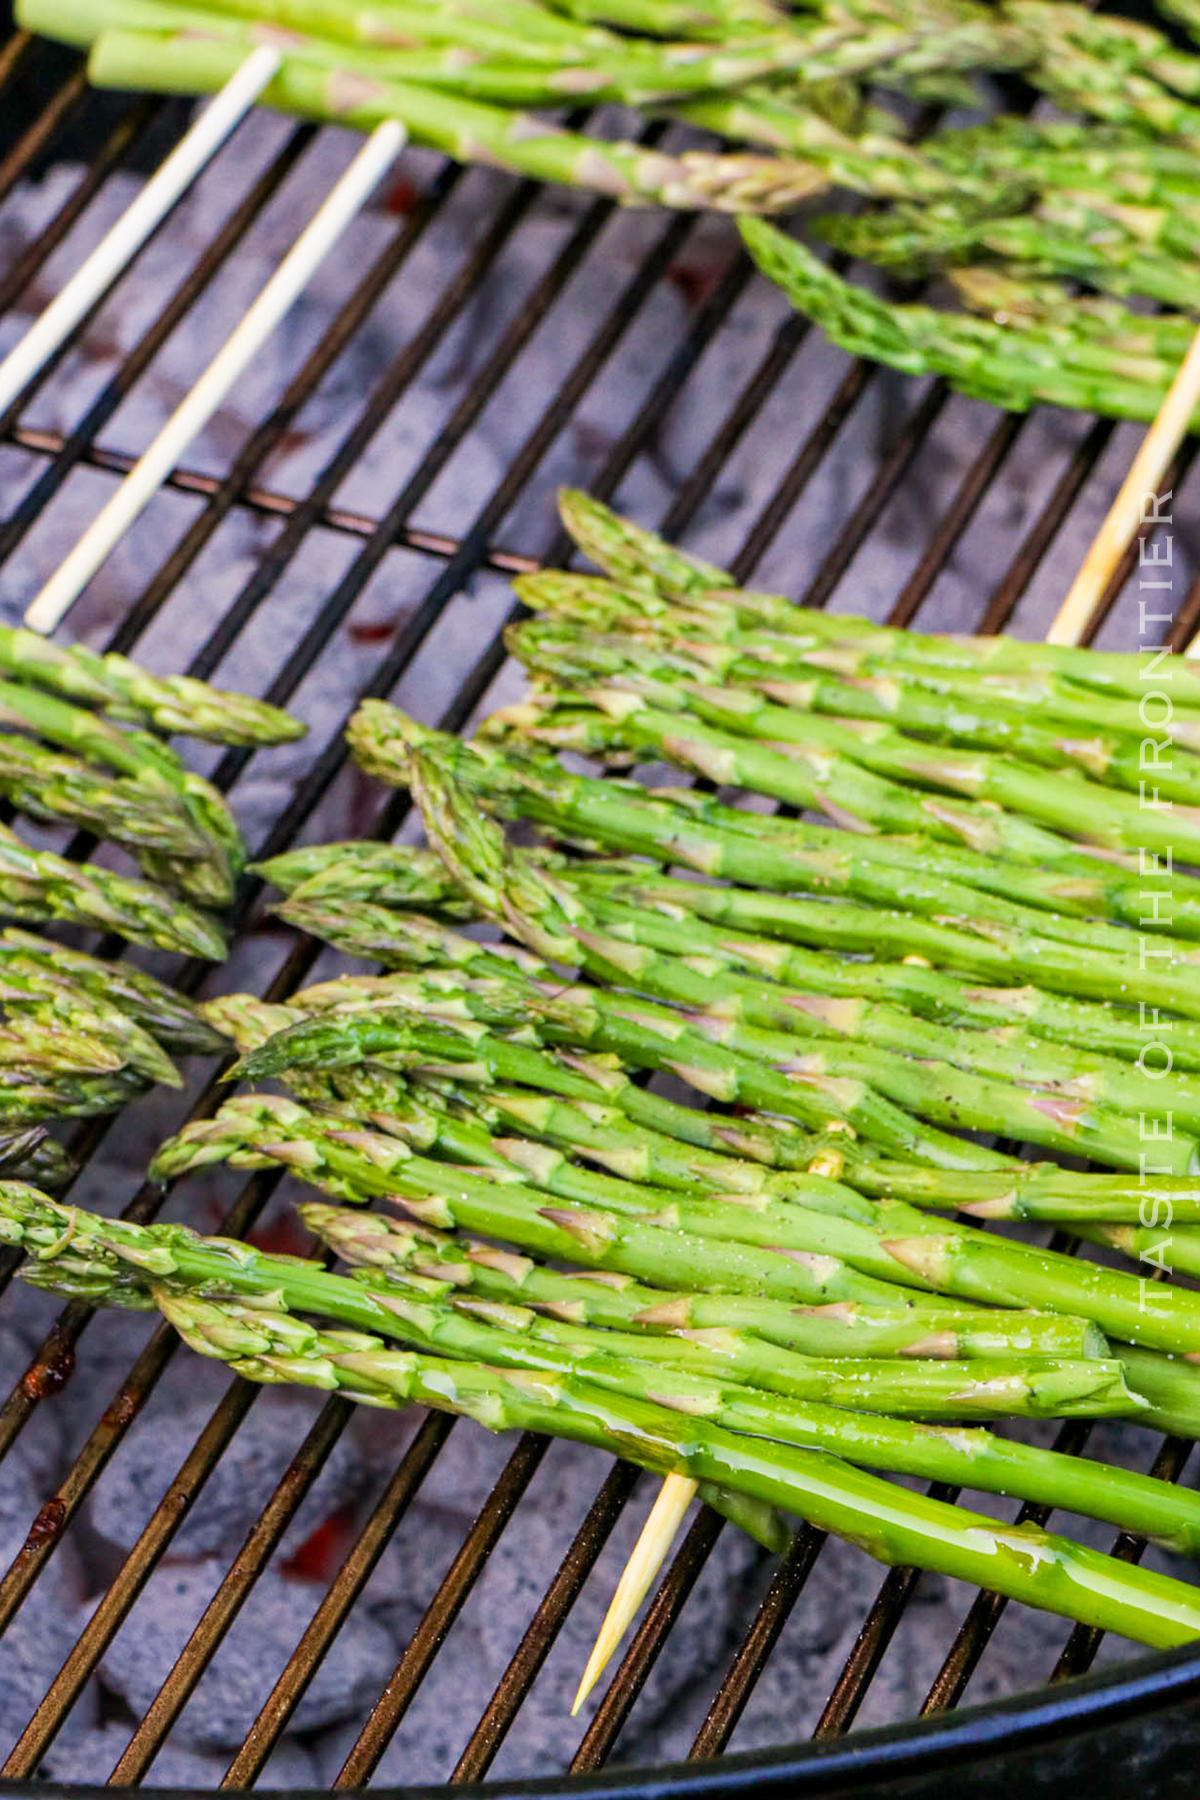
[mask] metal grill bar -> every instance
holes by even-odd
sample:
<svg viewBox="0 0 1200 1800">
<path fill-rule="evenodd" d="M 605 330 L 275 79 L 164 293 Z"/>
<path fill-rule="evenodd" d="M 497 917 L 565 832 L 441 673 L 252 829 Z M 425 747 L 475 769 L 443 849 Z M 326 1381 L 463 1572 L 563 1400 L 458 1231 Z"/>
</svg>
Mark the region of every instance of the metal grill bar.
<svg viewBox="0 0 1200 1800">
<path fill-rule="evenodd" d="M 112 645 L 132 650 L 227 518 L 238 512 L 281 520 L 281 530 L 192 663 L 194 673 L 213 673 L 277 590 L 300 550 L 324 532 L 361 541 L 361 548 L 267 686 L 272 699 L 288 701 L 319 662 L 368 583 L 396 548 L 431 557 L 431 582 L 388 645 L 364 693 L 389 694 L 428 642 L 463 583 L 480 568 L 511 572 L 566 558 L 567 545 L 556 531 L 538 554 L 496 541 L 499 531 L 694 228 L 683 218 L 665 222 L 488 495 L 474 495 L 447 530 L 414 525 L 413 515 L 579 273 L 613 214 L 603 201 L 584 207 L 523 306 L 394 500 L 375 515 L 335 505 L 334 495 L 532 212 L 538 190 L 513 182 L 483 235 L 452 275 L 427 320 L 379 379 L 348 432 L 305 494 L 294 498 L 262 484 L 265 461 L 379 303 L 464 176 L 445 164 L 340 308 L 329 328 L 221 476 L 178 469 L 171 485 L 205 504 L 117 626 Z M 10 556 L 77 466 L 121 476 L 135 459 L 96 440 L 110 416 L 267 206 L 313 135 L 296 131 L 222 224 L 219 234 L 78 427 L 61 434 L 21 417 L 0 421 L 0 441 L 49 463 L 0 539 L 0 560 Z M 217 1407 L 3 1771 L 28 1775 L 55 1734 L 255 1400 L 239 1382 Z M 451 1431 L 448 1420 L 430 1417 L 409 1446 L 224 1777 L 227 1788 L 254 1782 Z M 529 1435 L 520 1440 L 347 1759 L 338 1787 L 369 1780 L 524 1496 L 546 1446 Z M 142 1779 L 273 1550 L 348 1411 L 332 1401 L 319 1417 L 113 1773 L 118 1781 Z M 621 1464 L 610 1470 L 482 1715 L 451 1774 L 456 1781 L 480 1780 L 490 1767 L 632 1490 L 636 1473 Z M 157 1331 L 106 1409 L 24 1551 L 0 1583 L 0 1631 L 35 1593 L 38 1577 L 167 1367 L 176 1340 Z M 572 1770 L 598 1770 L 608 1759 L 721 1534 L 720 1519 L 700 1511 L 577 1750 Z M 588 486 L 611 497 L 653 444 L 663 420 L 749 291 L 750 266 L 732 247 L 716 279 Z M 832 534 L 805 598 L 829 601 L 920 462 L 948 397 L 932 383 L 907 408 L 858 501 Z M 726 1747 L 823 1549 L 819 1533 L 800 1532 L 722 1680 L 690 1754 L 708 1758 Z M 810 334 L 803 320 L 785 318 L 673 494 L 663 522 L 672 534 L 688 528 L 752 434 L 760 412 Z M 884 377 L 869 364 L 851 363 L 750 526 L 731 564 L 740 579 L 751 578 L 857 407 Z M 891 614 L 899 622 L 917 618 L 1019 441 L 1023 421 L 998 417 L 927 538 Z M 1001 629 L 1044 564 L 1107 446 L 1113 427 L 1100 421 L 1085 433 L 986 603 L 981 628 Z M 911 1570 L 887 1574 L 815 1728 L 825 1738 L 851 1726 L 917 1583 Z M 150 124 L 152 107 L 139 104 L 112 129 L 73 193 L 0 286 L 0 310 L 11 307 Z M 0 1456 L 9 1450 L 40 1403 L 67 1377 L 90 1312 L 67 1306 L 0 1414 Z M 340 730 L 315 747 L 312 765 L 258 852 L 285 848 L 310 817 L 346 761 Z M 79 74 L 64 81 L 0 166 L 0 201 L 48 149 L 83 97 Z M 1000 1613 L 985 1595 L 969 1610 L 926 1707 L 957 1704 Z M 499 636 L 485 642 L 440 723 L 463 726 L 504 661 Z M 304 940 L 284 950 L 266 993 L 282 999 L 311 969 L 320 947 Z M 239 1193 L 224 1229 L 249 1231 L 275 1183 L 256 1176 Z M 1086 1668 L 1098 1648 L 1094 1633 L 1071 1632 L 1052 1679 Z M 390 835 L 408 812 L 404 795 L 380 801 L 373 830 Z M 1173 641 L 1183 642 L 1200 616 L 1200 578 L 1182 604 Z M 0 53 L 0 87 L 33 49 L 18 35 Z M 1154 1472 L 1177 1480 L 1190 1446 L 1165 1443 Z M 221 760 L 218 781 L 234 787 L 251 759 L 241 752 Z M 163 1195 L 141 1188 L 125 1215 L 152 1218 Z M 1133 566 L 1128 562 L 1092 622 L 1097 630 Z M 196 1102 L 194 1116 L 211 1112 L 222 1096 L 214 1080 Z M 91 1154 L 110 1128 L 97 1120 L 79 1138 Z M 1173 479 L 1182 485 L 1193 460 L 1189 446 Z M 1118 1539 L 1117 1554 L 1139 1556 L 1141 1544 Z M 191 965 L 182 978 L 194 988 L 206 971 Z M 0 1261 L 0 1295 L 13 1269 Z"/>
</svg>

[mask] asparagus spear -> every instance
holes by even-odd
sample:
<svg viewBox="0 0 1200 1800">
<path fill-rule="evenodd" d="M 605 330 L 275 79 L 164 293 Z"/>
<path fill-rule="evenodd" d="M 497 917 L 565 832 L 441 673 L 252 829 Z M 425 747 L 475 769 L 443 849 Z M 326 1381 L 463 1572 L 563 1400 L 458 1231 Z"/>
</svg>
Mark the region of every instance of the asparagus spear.
<svg viewBox="0 0 1200 1800">
<path fill-rule="evenodd" d="M 44 1190 L 64 1186 L 75 1173 L 76 1165 L 66 1150 L 47 1134 L 44 1127 L 35 1125 L 11 1130 L 0 1137 L 0 1173 L 7 1179 L 31 1184 Z"/>
<path fill-rule="evenodd" d="M 91 997 L 109 1001 L 167 1049 L 185 1053 L 214 1053 L 226 1048 L 226 1038 L 207 1021 L 198 1006 L 163 981 L 125 962 L 109 962 L 13 928 L 0 932 L 0 994 L 7 997 L 15 991 L 52 991 L 65 980 Z"/>
<path fill-rule="evenodd" d="M 1196 953 L 1183 944 L 1170 947 L 1174 970 L 1166 982 L 1156 968 L 1142 968 L 1125 931 L 1095 919 L 1097 914 L 1138 923 L 1147 916 L 1143 894 L 1152 876 L 1163 928 L 1187 938 L 1200 929 L 1200 911 L 1192 892 L 1195 881 L 1150 867 L 1141 876 L 1077 853 L 1070 863 L 1039 869 L 926 839 L 851 837 L 846 832 L 742 810 L 689 790 L 656 796 L 637 785 L 568 774 L 551 757 L 518 756 L 510 749 L 482 742 L 467 743 L 424 728 L 384 702 L 365 702 L 347 730 L 354 756 L 368 772 L 407 786 L 413 750 L 430 748 L 442 756 L 458 781 L 502 816 L 528 819 L 580 845 L 633 851 L 751 886 L 836 893 L 921 915 L 993 923 L 1064 939 L 1089 966 L 1096 951 L 1127 957 L 1140 999 L 1176 1010 L 1181 961 Z M 1080 952 L 1078 917 L 1090 917 L 1086 949 Z M 1082 990 L 1106 998 L 1108 988 Z"/>
<path fill-rule="evenodd" d="M 755 1404 L 755 1391 L 815 1406 L 816 1431 L 831 1431 L 843 1418 L 843 1408 L 874 1413 L 879 1405 L 871 1386 L 875 1379 L 894 1390 L 899 1417 L 989 1416 L 1005 1410 L 1030 1417 L 1138 1412 L 1140 1401 L 1126 1386 L 1117 1361 L 1097 1359 L 1050 1365 L 1038 1361 L 957 1366 L 946 1362 L 813 1360 L 734 1332 L 702 1341 L 596 1329 L 541 1315 L 526 1307 L 457 1295 L 452 1286 L 363 1269 L 349 1279 L 292 1257 L 272 1257 L 229 1240 L 201 1238 L 181 1227 L 127 1227 L 12 1190 L 0 1194 L 0 1235 L 37 1259 L 25 1272 L 35 1283 L 100 1297 L 115 1268 L 146 1271 L 208 1297 L 277 1298 L 283 1307 L 406 1340 L 420 1348 L 513 1366 L 586 1369 L 591 1377 L 622 1392 L 649 1378 L 660 1379 L 679 1405 L 701 1395 L 706 1381 L 730 1384 L 730 1401 Z M 912 1432 L 899 1432 L 894 1454 L 919 1454 Z M 780 1436 L 787 1437 L 788 1410 L 779 1407 Z M 762 1429 L 765 1414 L 755 1422 L 736 1429 Z M 986 1441 L 977 1450 L 986 1465 Z M 1010 1474 L 1022 1467 L 1019 1452 Z"/>
<path fill-rule="evenodd" d="M 92 864 L 77 864 L 50 852 L 31 850 L 6 828 L 0 827 L 0 913 L 34 924 L 54 920 L 117 932 L 131 941 L 214 960 L 223 959 L 227 946 L 217 921 L 148 882 L 126 878 Z"/>
<path fill-rule="evenodd" d="M 884 655 L 897 655 L 945 669 L 988 674 L 1050 673 L 1065 677 L 1087 688 L 1140 702 L 1149 686 L 1169 675 L 1178 705 L 1195 707 L 1200 703 L 1199 672 L 1184 659 L 1153 651 L 1119 653 L 1025 641 L 1013 637 L 924 634 L 880 626 L 867 619 L 800 608 L 783 597 L 740 590 L 727 572 L 674 548 L 656 534 L 625 519 L 579 490 L 563 490 L 559 497 L 560 517 L 578 547 L 632 593 L 642 590 L 649 605 L 656 594 L 688 596 L 693 603 L 719 589 L 714 599 L 778 631 L 836 638 L 850 637 Z"/>
<path fill-rule="evenodd" d="M 276 1096 L 253 1095 L 228 1102 L 213 1119 L 192 1123 L 160 1150 L 151 1169 L 158 1178 L 170 1180 L 194 1168 L 226 1160 L 241 1168 L 282 1164 L 339 1199 L 357 1203 L 383 1195 L 421 1222 L 489 1234 L 535 1253 L 685 1287 L 717 1286 L 810 1304 L 855 1298 L 885 1304 L 897 1290 L 817 1247 L 836 1245 L 877 1268 L 879 1251 L 896 1266 L 893 1279 L 974 1300 L 1090 1317 L 1107 1335 L 1181 1354 L 1200 1347 L 1200 1299 L 1189 1290 L 1156 1284 L 1052 1252 L 1032 1251 L 968 1227 L 939 1226 L 917 1215 L 921 1233 L 896 1239 L 886 1223 L 874 1227 L 830 1213 L 803 1220 L 809 1248 L 800 1261 L 741 1242 L 698 1238 L 624 1214 L 568 1205 L 542 1206 L 543 1196 L 493 1173 L 487 1178 L 417 1156 L 393 1138 L 345 1131 Z M 294 1029 L 273 1042 L 281 1063 L 286 1061 Z"/>
<path fill-rule="evenodd" d="M 113 716 L 161 730 L 225 744 L 264 744 L 285 742 L 303 736 L 305 727 L 280 709 L 241 693 L 217 689 L 187 676 L 156 676 L 118 653 L 99 654 L 82 645 L 63 646 L 25 628 L 1 627 L 0 632 L 0 668 L 19 679 Z"/>
<path fill-rule="evenodd" d="M 736 1335 L 745 1371 L 754 1367 L 754 1340 L 814 1358 L 835 1358 L 847 1368 L 854 1361 L 873 1360 L 886 1384 L 880 1359 L 913 1357 L 1007 1364 L 1047 1357 L 1065 1361 L 1109 1354 L 1104 1339 L 1091 1323 L 1061 1315 L 976 1307 L 919 1307 L 910 1318 L 902 1307 L 847 1303 L 804 1307 L 746 1294 L 690 1292 L 645 1285 L 626 1275 L 558 1271 L 494 1246 L 386 1216 L 307 1202 L 298 1210 L 308 1228 L 353 1267 L 411 1273 L 492 1300 L 511 1301 L 570 1323 L 588 1323 L 620 1331 L 632 1328 L 654 1335 L 654 1358 L 678 1334 L 720 1345 Z M 892 1395 L 871 1387 L 882 1410 L 891 1410 Z"/>
<path fill-rule="evenodd" d="M 464 1412 L 495 1429 L 518 1427 L 546 1431 L 615 1450 L 657 1470 L 720 1482 L 805 1517 L 818 1528 L 839 1531 L 881 1559 L 934 1568 L 1154 1644 L 1183 1643 L 1200 1632 L 1200 1613 L 1188 1585 L 1086 1549 L 1031 1527 L 1012 1528 L 907 1492 L 821 1453 L 768 1444 L 649 1403 L 610 1394 L 574 1377 L 502 1372 L 411 1353 L 391 1352 L 365 1334 L 321 1332 L 288 1316 L 159 1292 L 159 1307 L 193 1347 L 227 1361 L 250 1379 L 298 1381 L 386 1407 L 425 1402 L 438 1409 Z"/>
</svg>

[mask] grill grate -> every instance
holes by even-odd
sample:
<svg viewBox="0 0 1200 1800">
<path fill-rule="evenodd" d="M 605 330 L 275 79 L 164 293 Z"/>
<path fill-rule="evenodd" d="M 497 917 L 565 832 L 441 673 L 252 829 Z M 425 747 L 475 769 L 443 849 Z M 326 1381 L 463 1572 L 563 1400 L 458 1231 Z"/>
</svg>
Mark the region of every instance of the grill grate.
<svg viewBox="0 0 1200 1800">
<path fill-rule="evenodd" d="M 684 218 L 651 218 L 619 241 L 627 260 L 606 305 L 597 306 L 590 283 L 614 221 L 608 203 L 548 201 L 537 187 L 418 159 L 418 190 L 270 404 L 216 471 L 200 456 L 177 472 L 132 539 L 149 577 L 109 621 L 107 648 L 130 650 L 170 624 L 178 591 L 229 527 L 258 532 L 252 571 L 195 648 L 189 672 L 208 677 L 269 629 L 272 657 L 260 687 L 278 704 L 301 701 L 344 649 L 344 630 L 379 576 L 401 571 L 409 601 L 357 688 L 388 696 L 440 652 L 460 660 L 440 725 L 464 728 L 505 666 L 499 630 L 472 633 L 468 656 L 448 629 L 464 585 L 564 560 L 569 550 L 540 493 L 595 384 L 611 373 L 645 304 L 673 283 L 686 289 L 695 257 L 704 278 L 655 368 L 624 369 L 635 403 L 597 450 L 575 445 L 571 475 L 608 500 L 649 469 L 671 496 L 659 517 L 669 534 L 719 522 L 724 492 L 757 463 L 759 506 L 740 505 L 739 540 L 718 548 L 740 579 L 779 579 L 811 605 L 895 592 L 891 622 L 1035 630 L 1052 608 L 1128 460 L 1129 430 L 1103 421 L 1005 417 L 951 397 L 940 382 L 918 386 L 814 344 L 803 320 L 780 310 L 772 328 L 745 323 L 752 274 L 729 229 Z M 0 528 L 0 579 L 14 596 L 31 543 L 55 527 L 80 476 L 104 491 L 132 465 L 116 416 L 176 333 L 200 310 L 322 135 L 304 127 L 280 132 L 257 174 L 239 180 L 236 147 L 203 180 L 229 183 L 221 225 L 113 373 L 72 422 L 44 422 L 51 369 L 0 420 L 0 453 L 20 474 L 21 494 Z M 238 1381 L 224 1394 L 0 1771 L 19 1784 L 32 1776 L 259 1395 Z M 349 427 L 300 493 L 271 486 L 270 468 L 343 356 L 360 342 L 469 182 L 487 182 L 485 224 L 463 257 L 440 260 L 437 300 L 365 393 Z M 432 1416 L 419 1425 L 227 1771 L 226 1787 L 255 1782 L 454 1428 Z M 142 1781 L 347 1423 L 352 1409 L 336 1398 L 324 1405 L 111 1775 L 118 1785 Z M 516 1445 L 335 1779 L 340 1788 L 370 1781 L 544 1460 L 547 1444 L 527 1434 Z M 527 290 L 388 502 L 369 511 L 338 496 L 515 247 L 536 265 Z M 632 1493 L 637 1471 L 610 1467 L 480 1716 L 445 1776 L 459 1784 L 485 1778 Z M 0 1586 L 0 1636 L 38 1597 L 45 1570 L 172 1361 L 177 1340 L 160 1326 L 114 1393 L 94 1395 L 100 1417 Z M 610 1758 L 722 1535 L 722 1521 L 704 1508 L 682 1542 L 571 1761 L 572 1773 L 596 1773 Z M 805 1527 L 777 1568 L 753 1617 L 710 1682 L 715 1695 L 690 1748 L 693 1761 L 717 1757 L 729 1744 L 825 1550 L 823 1535 Z M 48 261 L 177 108 L 140 100 L 108 113 L 77 183 L 0 276 L 0 325 L 35 293 Z M 16 33 L 0 50 L 0 109 L 48 67 L 58 81 L 0 161 L 0 229 L 24 178 L 47 162 L 85 104 L 82 75 Z M 521 373 L 541 329 L 566 317 L 575 349 L 494 481 L 459 482 L 451 506 L 443 478 Z M 880 1579 L 858 1636 L 822 1705 L 806 1696 L 817 1740 L 835 1740 L 852 1727 L 917 1593 L 918 1577 L 901 1568 Z M 255 852 L 273 855 L 354 802 L 338 718 L 328 716 Z M 66 1306 L 0 1409 L 0 1467 L 45 1400 L 69 1380 L 86 1385 L 88 1310 Z M 983 1593 L 970 1602 L 923 1701 L 929 1715 L 957 1707 L 999 1623 L 1004 1603 Z M 742 333 L 755 354 L 739 359 L 729 407 L 703 422 L 682 471 L 665 466 L 663 423 L 704 394 L 704 361 Z M 275 957 L 266 996 L 283 999 L 313 968 L 320 946 L 262 930 L 248 889 L 238 923 Z M 711 1780 L 754 1780 L 758 1792 L 842 1792 L 849 1765 L 831 1758 L 772 1776 L 728 1757 Z M 292 642 L 288 586 L 300 558 L 333 550 L 336 572 Z M 1136 545 L 1103 598 L 1089 635 L 1128 644 Z M 1020 1671 L 1025 1687 L 1087 1671 L 1100 1648 L 1096 1634 L 1076 1627 L 1052 1667 Z M 251 1230 L 276 1190 L 277 1177 L 253 1176 L 220 1225 L 235 1235 Z M 972 534 L 1008 505 L 1011 558 L 1002 566 L 973 561 Z M 828 517 L 830 463 L 849 434 L 856 494 Z M 387 836 L 405 826 L 407 798 L 374 796 L 365 830 Z M 1019 1742 L 1026 1714 L 927 1746 Z M 1171 642 L 1181 646 L 1200 620 L 1200 574 L 1178 603 Z M 81 1153 L 95 1158 L 120 1127 L 96 1120 L 78 1134 Z M 1190 1446 L 1168 1439 L 1153 1472 L 1178 1480 Z M 214 779 L 232 789 L 248 774 L 249 753 L 222 755 Z M 1164 1700 L 1196 1679 L 1179 1659 L 1149 1692 Z M 956 555 L 980 596 L 969 619 L 955 596 Z M 126 1217 L 151 1219 L 163 1197 L 145 1185 L 128 1202 Z M 221 1097 L 216 1075 L 190 1101 L 195 1116 L 213 1112 Z M 1178 514 L 1196 449 L 1186 446 L 1173 475 Z M 1056 1447 L 1082 1454 L 1089 1431 L 1070 1422 Z M 176 978 L 194 991 L 211 972 L 190 964 Z M 899 555 L 911 564 L 898 582 L 878 574 Z M 14 1260 L 0 1257 L 0 1297 L 11 1282 Z M 1116 1554 L 1137 1558 L 1145 1546 L 1123 1537 Z M 969 456 L 946 449 L 952 421 Z M 887 1739 L 867 1774 L 898 1754 Z M 137 292 L 138 266 L 118 292 Z"/>
</svg>

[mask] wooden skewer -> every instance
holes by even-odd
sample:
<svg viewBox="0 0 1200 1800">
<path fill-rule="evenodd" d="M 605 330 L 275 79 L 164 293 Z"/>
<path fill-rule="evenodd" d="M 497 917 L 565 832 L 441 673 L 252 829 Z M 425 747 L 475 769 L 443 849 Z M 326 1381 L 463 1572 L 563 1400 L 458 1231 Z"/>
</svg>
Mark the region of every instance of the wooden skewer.
<svg viewBox="0 0 1200 1800">
<path fill-rule="evenodd" d="M 1157 495 L 1160 484 L 1200 402 L 1200 335 L 1198 331 L 1116 498 L 1045 638 L 1048 644 L 1077 645 L 1120 560 L 1144 520 L 1143 503 L 1146 494 Z M 688 1478 L 672 1474 L 666 1478 L 617 1587 L 589 1661 L 572 1710 L 573 1717 L 607 1665 L 669 1553 L 687 1510 L 697 1492 L 697 1484 Z M 820 1158 L 808 1172 L 838 1175 L 841 1166 L 821 1166 Z M 1186 649 L 1189 656 L 1200 657 L 1200 633 Z"/>
<path fill-rule="evenodd" d="M 403 126 L 391 118 L 379 124 L 218 353 L 85 533 L 29 606 L 24 622 L 34 630 L 51 633 L 173 468 L 182 453 L 215 412 L 244 369 L 302 291 L 315 270 L 349 224 L 407 140 Z"/>
<path fill-rule="evenodd" d="M 671 1473 L 664 1480 L 632 1554 L 626 1564 L 580 1683 L 570 1714 L 575 1717 L 610 1660 L 657 1574 L 696 1494 L 698 1484 L 690 1478 Z"/>
<path fill-rule="evenodd" d="M 202 112 L 135 199 L 49 305 L 0 364 L 0 416 L 4 413 L 126 266 L 251 107 L 280 66 L 281 52 L 264 44 L 251 53 Z"/>
<path fill-rule="evenodd" d="M 1078 644 L 1124 552 L 1145 520 L 1144 505 L 1146 495 L 1155 495 L 1200 403 L 1200 335 L 1198 331 L 1113 503 L 1046 637 L 1047 644 L 1072 645 Z M 1200 647 L 1194 641 L 1187 654 L 1200 656 Z"/>
</svg>

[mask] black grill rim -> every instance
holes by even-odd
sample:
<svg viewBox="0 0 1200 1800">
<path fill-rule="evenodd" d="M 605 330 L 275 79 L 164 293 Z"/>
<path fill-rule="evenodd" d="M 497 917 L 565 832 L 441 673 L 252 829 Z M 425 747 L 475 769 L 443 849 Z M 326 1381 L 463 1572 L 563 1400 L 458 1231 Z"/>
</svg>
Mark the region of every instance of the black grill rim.
<svg viewBox="0 0 1200 1800">
<path fill-rule="evenodd" d="M 851 1737 L 685 1763 L 591 1775 L 463 1785 L 453 1792 L 495 1800 L 537 1800 L 565 1792 L 591 1800 L 789 1800 L 885 1800 L 950 1800 L 968 1791 L 972 1800 L 999 1800 L 1019 1780 L 1023 1796 L 1078 1795 L 1085 1781 L 1097 1780 L 1100 1793 L 1118 1800 L 1151 1794 L 1155 1800 L 1195 1793 L 1195 1771 L 1200 1753 L 1200 1650 L 1190 1645 L 1064 1682 L 1058 1687 L 905 1724 L 857 1732 Z M 100 1800 L 114 1791 L 109 1786 L 0 1781 L 0 1796 L 8 1800 Z M 445 1785 L 341 1790 L 381 1800 L 445 1800 Z M 1146 1759 L 1147 1739 L 1159 1733 L 1170 1754 L 1150 1765 Z M 209 1800 L 211 1789 L 163 1788 L 175 1800 Z M 305 1799 L 329 1793 L 323 1789 L 288 1791 Z"/>
</svg>

